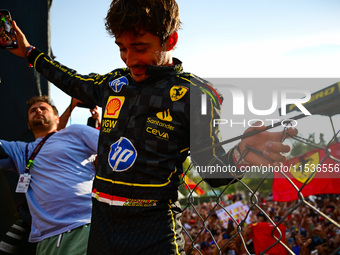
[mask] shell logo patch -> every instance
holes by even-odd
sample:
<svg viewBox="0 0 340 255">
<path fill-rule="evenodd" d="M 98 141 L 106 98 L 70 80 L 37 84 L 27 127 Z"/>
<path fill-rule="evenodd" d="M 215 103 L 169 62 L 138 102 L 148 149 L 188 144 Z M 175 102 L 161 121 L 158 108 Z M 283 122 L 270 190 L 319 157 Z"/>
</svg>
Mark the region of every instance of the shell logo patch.
<svg viewBox="0 0 340 255">
<path fill-rule="evenodd" d="M 110 96 L 106 105 L 106 108 L 104 114 L 104 118 L 113 118 L 117 119 L 118 118 L 123 105 L 125 100 L 125 97 L 121 96 Z"/>
<path fill-rule="evenodd" d="M 181 86 L 173 86 L 170 90 L 170 97 L 172 101 L 177 101 L 184 97 L 185 93 L 186 94 L 188 90 L 188 88 Z"/>
<path fill-rule="evenodd" d="M 305 158 L 302 157 L 299 162 L 294 165 L 293 164 L 290 168 L 290 172 L 294 178 L 298 181 L 302 183 L 304 183 L 310 178 L 308 182 L 306 183 L 308 183 L 313 179 L 317 172 L 316 166 L 319 164 L 319 153 L 317 152 Z"/>
</svg>

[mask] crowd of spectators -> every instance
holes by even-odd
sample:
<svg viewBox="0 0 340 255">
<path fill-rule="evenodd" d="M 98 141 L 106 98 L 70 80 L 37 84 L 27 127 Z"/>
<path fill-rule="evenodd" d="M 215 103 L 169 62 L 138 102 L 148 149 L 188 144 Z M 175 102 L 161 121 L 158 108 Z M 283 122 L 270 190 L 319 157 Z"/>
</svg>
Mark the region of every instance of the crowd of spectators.
<svg viewBox="0 0 340 255">
<path fill-rule="evenodd" d="M 272 200 L 271 197 L 264 198 L 258 195 L 258 203 L 254 205 L 250 203 L 251 199 L 243 199 L 240 194 L 228 195 L 228 197 L 217 204 L 215 202 L 201 203 L 196 206 L 191 205 L 184 210 L 182 218 L 182 222 L 185 229 L 184 233 L 186 244 L 186 254 L 190 254 L 194 255 L 199 254 L 207 255 L 224 254 L 230 255 L 247 254 L 258 254 L 255 247 L 260 245 L 258 239 L 252 238 L 247 231 L 251 226 L 263 221 L 270 225 L 274 225 L 275 231 L 280 226 L 280 230 L 284 229 L 285 233 L 282 234 L 281 242 L 295 254 L 307 255 L 312 254 L 324 255 L 335 254 L 340 254 L 340 195 L 329 195 L 311 196 L 306 199 L 306 203 L 297 201 L 279 203 Z M 231 218 L 228 222 L 228 226 L 224 227 L 216 212 L 222 208 L 238 201 L 241 201 L 250 208 L 248 225 L 246 222 L 236 223 Z M 272 249 L 268 249 L 265 254 L 278 254 Z M 272 239 L 275 245 L 283 246 L 273 238 Z M 271 243 L 267 243 L 267 247 L 271 248 Z M 261 239 L 265 242 L 265 238 Z"/>
</svg>

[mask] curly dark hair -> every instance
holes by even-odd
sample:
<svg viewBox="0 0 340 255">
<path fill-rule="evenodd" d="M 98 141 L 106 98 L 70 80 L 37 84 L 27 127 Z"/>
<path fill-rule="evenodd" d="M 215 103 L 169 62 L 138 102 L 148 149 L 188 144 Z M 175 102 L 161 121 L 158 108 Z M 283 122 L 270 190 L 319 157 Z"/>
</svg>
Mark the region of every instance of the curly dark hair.
<svg viewBox="0 0 340 255">
<path fill-rule="evenodd" d="M 50 105 L 52 108 L 55 115 L 58 116 L 58 111 L 56 107 L 49 98 L 48 96 L 45 95 L 41 96 L 35 96 L 30 99 L 26 102 L 27 109 L 27 113 L 31 107 L 36 103 L 40 102 L 44 102 Z"/>
<path fill-rule="evenodd" d="M 107 31 L 116 38 L 125 32 L 132 32 L 139 34 L 142 32 L 149 32 L 160 37 L 162 45 L 170 35 L 179 30 L 181 24 L 179 16 L 179 9 L 175 0 L 113 0 L 107 13 L 105 26 Z"/>
</svg>

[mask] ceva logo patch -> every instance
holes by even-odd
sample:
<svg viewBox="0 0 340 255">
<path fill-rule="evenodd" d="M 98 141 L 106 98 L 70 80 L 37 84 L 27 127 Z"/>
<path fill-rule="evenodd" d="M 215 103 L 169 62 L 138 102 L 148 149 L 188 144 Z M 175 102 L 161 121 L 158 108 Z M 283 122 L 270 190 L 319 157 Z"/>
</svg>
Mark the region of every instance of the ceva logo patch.
<svg viewBox="0 0 340 255">
<path fill-rule="evenodd" d="M 131 141 L 124 137 L 121 137 L 118 141 L 111 145 L 111 148 L 109 153 L 108 162 L 113 171 L 118 172 L 122 172 L 128 170 L 134 163 L 137 157 L 137 152 Z"/>
<path fill-rule="evenodd" d="M 124 76 L 119 78 L 118 78 L 110 82 L 109 81 L 109 85 L 114 92 L 119 93 L 122 89 L 124 85 L 128 85 L 129 84 L 128 79 Z"/>
</svg>

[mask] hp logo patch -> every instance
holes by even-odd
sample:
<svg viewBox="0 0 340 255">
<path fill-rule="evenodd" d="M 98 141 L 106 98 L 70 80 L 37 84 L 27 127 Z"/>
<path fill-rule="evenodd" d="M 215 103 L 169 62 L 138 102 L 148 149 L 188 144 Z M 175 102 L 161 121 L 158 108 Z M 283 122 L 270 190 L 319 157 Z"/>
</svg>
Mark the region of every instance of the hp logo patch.
<svg viewBox="0 0 340 255">
<path fill-rule="evenodd" d="M 110 82 L 109 81 L 109 86 L 111 87 L 114 92 L 119 93 L 124 85 L 128 85 L 128 79 L 124 76 L 122 77 L 121 77 Z"/>
<path fill-rule="evenodd" d="M 128 170 L 134 163 L 137 157 L 137 152 L 130 140 L 126 139 L 128 138 L 121 137 L 118 141 L 111 145 L 111 147 L 108 160 L 110 166 L 113 170 L 114 171 L 120 172 Z"/>
</svg>

